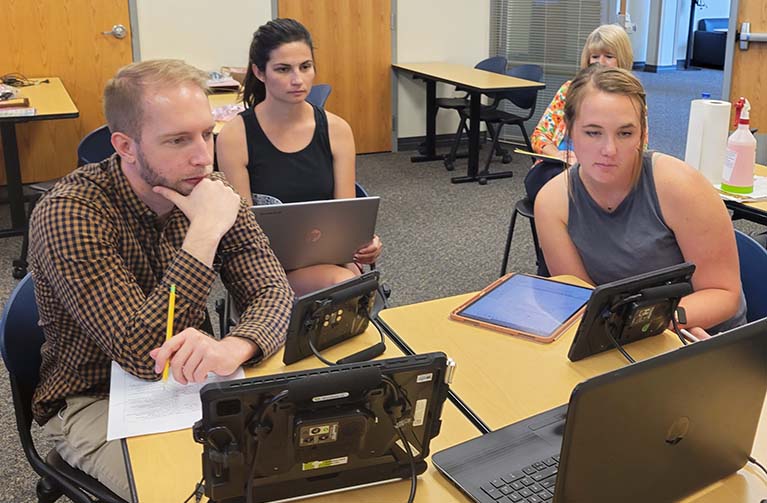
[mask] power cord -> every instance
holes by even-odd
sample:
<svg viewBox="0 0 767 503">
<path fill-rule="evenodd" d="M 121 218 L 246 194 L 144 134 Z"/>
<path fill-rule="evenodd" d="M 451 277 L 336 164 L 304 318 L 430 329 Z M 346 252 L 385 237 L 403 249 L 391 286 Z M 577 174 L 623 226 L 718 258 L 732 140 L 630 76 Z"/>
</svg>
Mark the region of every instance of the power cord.
<svg viewBox="0 0 767 503">
<path fill-rule="evenodd" d="M 687 322 L 685 309 L 681 306 L 677 306 L 676 311 L 676 316 L 672 316 L 672 323 L 674 331 L 682 343 L 682 344 L 687 346 L 688 342 L 683 335 L 680 328 L 678 323 L 686 324 Z"/>
<path fill-rule="evenodd" d="M 612 343 L 619 351 L 631 365 L 636 362 L 615 338 L 612 332 L 615 330 L 615 323 L 611 321 L 611 310 L 606 310 L 603 314 L 603 318 L 605 321 L 606 334 Z"/>
<path fill-rule="evenodd" d="M 328 366 L 334 366 L 339 364 L 370 360 L 382 354 L 385 350 L 385 339 L 383 331 L 374 323 L 368 311 L 365 311 L 366 317 L 368 318 L 369 324 L 375 326 L 380 336 L 380 342 L 367 349 L 344 358 L 336 362 L 329 360 L 321 355 L 314 344 L 313 336 L 319 336 L 319 330 L 312 331 L 315 333 L 309 335 L 308 342 L 310 348 L 315 357 Z M 362 355 L 370 356 L 359 360 L 353 358 L 356 356 L 364 356 Z"/>
<path fill-rule="evenodd" d="M 752 456 L 748 456 L 748 461 L 752 463 L 758 467 L 767 475 L 767 468 L 765 468 L 765 466 Z M 766 500 L 761 500 L 764 501 Z"/>
<path fill-rule="evenodd" d="M 181 503 L 188 503 L 194 497 L 196 503 L 200 502 L 204 493 L 204 475 L 200 480 L 195 486 L 195 490 Z"/>
<path fill-rule="evenodd" d="M 386 408 L 387 413 L 408 457 L 411 473 L 411 483 L 408 503 L 413 503 L 416 495 L 417 485 L 417 476 L 415 464 L 415 460 L 410 443 L 401 428 L 408 424 L 412 424 L 412 417 L 402 417 L 412 410 L 412 404 L 407 396 L 399 385 L 392 379 L 386 375 L 382 375 L 382 381 L 390 387 L 394 393 L 397 410 L 399 417 L 395 416 L 395 408 Z M 403 398 L 407 407 L 403 409 Z M 422 446 L 418 446 L 422 452 Z"/>
<path fill-rule="evenodd" d="M 257 443 L 260 439 L 259 436 L 264 433 L 264 428 L 263 423 L 269 408 L 276 404 L 288 395 L 288 390 L 283 390 L 272 398 L 270 401 L 265 404 L 260 412 L 258 422 L 252 430 L 255 434 Z M 256 458 L 257 450 L 255 447 L 250 462 L 251 467 L 245 488 L 246 492 L 246 503 L 252 503 L 253 491 L 253 481 L 256 469 Z"/>
<path fill-rule="evenodd" d="M 0 82 L 7 85 L 15 87 L 25 87 L 35 85 L 35 82 L 29 79 L 21 73 L 8 73 L 0 76 Z"/>
</svg>

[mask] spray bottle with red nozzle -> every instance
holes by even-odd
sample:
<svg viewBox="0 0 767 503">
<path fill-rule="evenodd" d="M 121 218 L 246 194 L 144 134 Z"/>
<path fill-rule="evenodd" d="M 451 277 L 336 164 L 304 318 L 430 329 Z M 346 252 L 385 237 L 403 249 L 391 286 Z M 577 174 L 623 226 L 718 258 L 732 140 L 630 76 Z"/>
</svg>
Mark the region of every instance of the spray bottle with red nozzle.
<svg viewBox="0 0 767 503">
<path fill-rule="evenodd" d="M 738 194 L 749 194 L 753 192 L 754 171 L 756 148 L 756 140 L 750 130 L 749 121 L 750 102 L 742 96 L 735 105 L 735 124 L 737 128 L 729 138 L 727 144 L 727 150 L 721 185 L 722 190 Z"/>
</svg>

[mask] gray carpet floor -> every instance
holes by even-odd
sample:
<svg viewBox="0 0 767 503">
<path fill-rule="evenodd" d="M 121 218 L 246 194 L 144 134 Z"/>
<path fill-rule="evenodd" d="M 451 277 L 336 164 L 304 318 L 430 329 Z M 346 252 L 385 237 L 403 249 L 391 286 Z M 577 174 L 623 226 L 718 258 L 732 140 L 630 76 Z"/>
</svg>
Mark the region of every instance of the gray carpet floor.
<svg viewBox="0 0 767 503">
<path fill-rule="evenodd" d="M 514 178 L 492 181 L 484 187 L 476 184 L 452 185 L 448 179 L 465 168 L 465 161 L 458 161 L 455 174 L 447 172 L 440 162 L 413 164 L 409 162 L 410 153 L 358 156 L 358 180 L 372 194 L 382 198 L 377 229 L 384 243 L 384 252 L 378 264 L 384 279 L 392 289 L 391 303 L 396 306 L 477 290 L 487 285 L 498 276 L 509 219 L 514 203 L 523 196 L 522 178 L 529 164 L 528 159 L 515 156 L 511 164 L 503 166 L 497 161 L 492 169 L 513 169 Z M 714 89 L 716 84 L 701 82 L 708 73 L 713 83 L 721 72 L 706 70 L 699 72 L 674 72 L 662 74 L 640 74 L 648 89 L 650 122 L 650 147 L 683 156 L 689 100 L 699 96 L 700 91 Z M 0 502 L 35 502 L 35 477 L 20 448 L 5 368 L 0 365 L 0 443 L 3 455 L 0 459 Z M 528 222 L 519 218 L 513 242 L 509 270 L 524 272 L 535 272 L 533 247 Z M 0 240 L 0 303 L 4 303 L 17 282 L 11 278 L 11 262 L 20 249 L 21 238 Z M 7 225 L 7 205 L 0 208 L 0 226 Z M 49 448 L 37 433 L 41 453 Z M 745 231 L 755 230 L 755 226 L 738 224 Z M 487 155 L 488 149 L 482 149 L 481 160 Z"/>
</svg>

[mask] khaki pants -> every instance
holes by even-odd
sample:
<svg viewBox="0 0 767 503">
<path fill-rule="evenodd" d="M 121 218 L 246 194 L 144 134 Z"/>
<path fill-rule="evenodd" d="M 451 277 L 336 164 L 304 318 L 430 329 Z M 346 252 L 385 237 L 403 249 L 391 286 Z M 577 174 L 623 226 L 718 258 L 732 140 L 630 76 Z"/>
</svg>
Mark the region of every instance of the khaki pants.
<svg viewBox="0 0 767 503">
<path fill-rule="evenodd" d="M 66 462 L 92 476 L 126 501 L 132 501 L 129 485 L 127 469 L 120 440 L 106 441 L 108 410 L 108 400 L 84 396 L 74 396 L 66 399 L 66 406 L 45 424 L 43 428 L 53 441 L 57 451 Z"/>
</svg>

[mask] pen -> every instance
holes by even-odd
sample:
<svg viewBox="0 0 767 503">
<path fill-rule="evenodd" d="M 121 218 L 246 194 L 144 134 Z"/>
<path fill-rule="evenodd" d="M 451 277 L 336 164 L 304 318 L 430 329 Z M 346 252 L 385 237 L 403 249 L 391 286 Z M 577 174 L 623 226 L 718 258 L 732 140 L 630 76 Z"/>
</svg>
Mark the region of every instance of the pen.
<svg viewBox="0 0 767 503">
<path fill-rule="evenodd" d="M 165 341 L 169 341 L 173 335 L 173 326 L 175 306 L 175 292 L 176 288 L 174 283 L 170 287 L 170 292 L 169 296 L 167 320 L 166 336 Z M 169 363 L 170 357 L 166 361 L 163 372 L 163 381 L 167 381 L 169 370 Z"/>
</svg>

